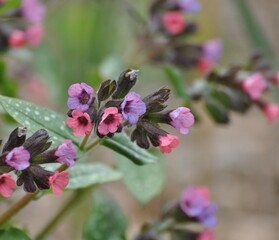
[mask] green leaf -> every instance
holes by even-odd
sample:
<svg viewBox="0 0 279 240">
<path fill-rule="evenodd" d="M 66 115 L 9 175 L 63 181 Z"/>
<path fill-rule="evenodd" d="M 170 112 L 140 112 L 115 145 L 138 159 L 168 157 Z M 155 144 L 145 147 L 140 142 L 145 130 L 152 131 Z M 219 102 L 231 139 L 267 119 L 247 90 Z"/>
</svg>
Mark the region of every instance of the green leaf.
<svg viewBox="0 0 279 240">
<path fill-rule="evenodd" d="M 158 159 L 153 155 L 144 149 L 141 148 L 131 141 L 125 133 L 116 133 L 113 138 L 103 138 L 100 143 L 100 144 L 105 146 L 126 157 L 133 162 L 138 165 L 141 165 L 149 163 L 153 163 L 157 161 Z"/>
<path fill-rule="evenodd" d="M 149 201 L 155 196 L 160 193 L 164 185 L 165 181 L 165 163 L 164 159 L 160 159 L 160 161 L 156 163 L 144 165 L 145 166 L 139 166 L 129 161 L 124 157 L 118 154 L 117 159 L 117 164 L 118 168 L 122 173 L 124 182 L 126 186 L 131 193 L 141 204 L 145 204 Z"/>
<path fill-rule="evenodd" d="M 169 65 L 167 65 L 164 67 L 164 71 L 169 81 L 172 85 L 173 86 L 177 96 L 183 99 L 184 99 L 186 107 L 188 105 L 190 105 L 191 99 L 188 93 L 186 88 L 187 86 L 181 71 L 177 68 L 173 66 Z"/>
<path fill-rule="evenodd" d="M 66 117 L 56 112 L 51 110 L 32 103 L 17 99 L 13 98 L 5 97 L 0 94 L 0 103 L 7 113 L 12 117 L 19 123 L 27 127 L 30 131 L 34 132 L 42 128 L 47 130 L 52 137 L 52 141 L 54 145 L 56 145 L 61 142 L 65 139 L 72 139 L 75 144 L 78 144 L 78 140 L 73 136 L 68 128 L 65 123 L 65 119 Z"/>
<path fill-rule="evenodd" d="M 69 176 L 70 180 L 69 184 L 66 189 L 72 189 L 85 188 L 95 184 L 99 184 L 107 182 L 114 181 L 121 179 L 122 175 L 119 171 L 111 169 L 110 167 L 104 165 L 99 163 L 93 164 L 87 164 L 83 163 L 85 164 L 78 164 L 68 170 L 70 174 Z"/>
<path fill-rule="evenodd" d="M 229 121 L 229 113 L 226 107 L 219 101 L 213 98 L 206 98 L 205 101 L 206 107 L 208 111 L 214 120 L 218 123 L 223 124 L 227 124 Z"/>
<path fill-rule="evenodd" d="M 6 4 L 2 4 L 0 8 L 0 14 L 5 13 L 5 12 L 13 9 L 13 8 L 17 8 L 20 7 L 21 1 L 22 0 L 9 0 L 4 3 Z"/>
<path fill-rule="evenodd" d="M 0 230 L 0 240 L 32 240 L 26 234 L 26 233 L 19 229 L 11 227 L 3 229 Z"/>
<path fill-rule="evenodd" d="M 106 195 L 102 194 L 99 192 L 95 192 L 93 196 L 93 201 L 94 207 L 89 216 L 85 224 L 84 229 L 83 240 L 125 240 L 125 233 L 127 226 L 127 220 L 118 206 L 113 200 Z"/>
</svg>

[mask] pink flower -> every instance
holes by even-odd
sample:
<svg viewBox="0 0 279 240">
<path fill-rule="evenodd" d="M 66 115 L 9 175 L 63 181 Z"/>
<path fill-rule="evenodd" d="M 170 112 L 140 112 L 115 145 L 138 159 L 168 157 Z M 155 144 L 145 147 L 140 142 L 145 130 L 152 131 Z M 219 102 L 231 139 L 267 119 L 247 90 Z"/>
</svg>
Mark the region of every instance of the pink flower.
<svg viewBox="0 0 279 240">
<path fill-rule="evenodd" d="M 278 119 L 279 115 L 279 104 L 271 103 L 269 104 L 265 104 L 262 109 L 266 117 L 270 123 L 272 123 L 276 120 Z"/>
<path fill-rule="evenodd" d="M 184 107 L 180 107 L 175 110 L 174 110 L 169 113 L 169 117 L 170 117 L 172 121 L 170 123 L 173 127 L 177 129 L 181 134 L 186 134 L 190 131 L 189 130 L 188 128 L 192 126 L 194 123 L 194 117 L 189 108 Z"/>
<path fill-rule="evenodd" d="M 11 196 L 13 192 L 13 189 L 16 188 L 16 184 L 15 180 L 10 176 L 12 175 L 5 173 L 7 174 L 1 174 L 0 177 L 0 193 L 3 197 L 7 197 L 6 198 Z"/>
<path fill-rule="evenodd" d="M 75 165 L 75 163 L 74 159 L 75 159 L 77 155 L 77 151 L 71 140 L 67 140 L 69 139 L 65 140 L 60 144 L 55 152 L 55 156 L 59 157 L 58 158 L 56 161 L 63 163 L 64 163 L 69 167 L 71 167 Z"/>
<path fill-rule="evenodd" d="M 68 184 L 69 183 L 69 179 L 68 177 L 69 173 L 64 171 L 65 172 L 61 172 L 55 171 L 55 173 L 51 176 L 49 178 L 49 184 L 52 188 L 53 193 L 56 195 L 61 195 L 63 191 L 63 187 L 64 189 Z"/>
<path fill-rule="evenodd" d="M 72 115 L 72 117 L 67 118 L 66 121 L 67 126 L 73 129 L 73 135 L 77 137 L 81 136 L 85 134 L 87 135 L 91 132 L 93 127 L 91 121 L 90 117 L 87 112 L 83 113 L 82 111 L 78 110 L 73 110 Z"/>
<path fill-rule="evenodd" d="M 5 162 L 10 166 L 16 169 L 17 170 L 23 170 L 29 167 L 30 165 L 30 161 L 29 163 L 30 158 L 30 154 L 22 145 L 21 147 L 17 147 L 10 151 L 5 158 Z"/>
<path fill-rule="evenodd" d="M 21 9 L 23 17 L 30 21 L 30 22 L 35 23 L 42 22 L 45 14 L 45 9 L 44 5 L 39 1 L 41 0 L 23 0 L 22 3 Z"/>
<path fill-rule="evenodd" d="M 110 108 L 106 108 L 103 114 L 100 122 L 98 126 L 98 132 L 103 135 L 107 135 L 109 133 L 115 133 L 117 130 L 122 121 L 123 118 L 121 114 L 118 113 L 118 109 L 115 107 L 108 107 Z"/>
<path fill-rule="evenodd" d="M 267 83 L 265 79 L 261 73 L 256 73 L 250 76 L 241 83 L 241 86 L 242 88 L 248 95 L 252 100 L 259 100 L 263 92 L 267 87 Z"/>
<path fill-rule="evenodd" d="M 186 22 L 184 18 L 182 13 L 179 11 L 167 11 L 163 16 L 163 20 L 162 18 L 163 24 L 163 25 L 168 32 L 173 35 L 175 35 L 179 34 L 183 32 L 186 26 Z"/>
<path fill-rule="evenodd" d="M 10 47 L 15 48 L 21 47 L 26 44 L 26 35 L 24 31 L 18 30 L 14 30 L 16 31 L 13 31 L 10 35 L 8 39 L 9 45 Z"/>
<path fill-rule="evenodd" d="M 159 137 L 160 151 L 163 153 L 171 153 L 172 149 L 173 148 L 177 147 L 179 143 L 179 140 L 177 136 L 169 134 L 165 135 L 167 136 L 160 135 Z"/>
<path fill-rule="evenodd" d="M 274 83 L 277 85 L 279 85 L 279 72 L 278 72 L 274 75 L 273 80 L 274 78 Z"/>
<path fill-rule="evenodd" d="M 28 43 L 32 46 L 37 46 L 41 43 L 44 32 L 44 30 L 41 24 L 33 24 L 35 25 L 31 25 L 26 31 L 26 39 Z"/>
<path fill-rule="evenodd" d="M 197 240 L 214 240 L 215 236 L 214 238 L 214 233 L 213 231 L 209 229 L 205 229 L 198 237 Z"/>
<path fill-rule="evenodd" d="M 211 61 L 207 58 L 206 58 L 203 57 L 199 59 L 197 63 L 197 67 L 198 71 L 205 75 L 209 73 L 211 70 L 213 66 L 213 62 Z"/>
</svg>

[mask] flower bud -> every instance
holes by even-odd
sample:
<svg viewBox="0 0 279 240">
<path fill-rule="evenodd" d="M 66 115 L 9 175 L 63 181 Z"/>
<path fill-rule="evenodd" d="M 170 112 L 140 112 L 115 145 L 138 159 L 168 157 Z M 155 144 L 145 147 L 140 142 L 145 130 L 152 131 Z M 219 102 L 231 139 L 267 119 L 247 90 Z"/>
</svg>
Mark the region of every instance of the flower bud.
<svg viewBox="0 0 279 240">
<path fill-rule="evenodd" d="M 103 81 L 99 89 L 97 95 L 99 103 L 101 101 L 103 101 L 107 99 L 112 95 L 115 90 L 117 86 L 116 82 L 115 80 L 111 81 L 113 80 L 105 80 L 107 81 Z"/>
<path fill-rule="evenodd" d="M 143 101 L 146 105 L 146 112 L 148 113 L 155 112 L 159 112 L 166 108 L 168 106 L 164 104 L 168 99 L 170 94 L 170 89 L 166 88 L 162 88 L 157 91 L 149 95 L 143 99 Z"/>
<path fill-rule="evenodd" d="M 17 127 L 9 136 L 9 138 L 5 145 L 4 144 L 3 151 L 1 152 L 11 151 L 13 148 L 21 146 L 25 141 L 27 128 L 23 127 Z"/>
</svg>

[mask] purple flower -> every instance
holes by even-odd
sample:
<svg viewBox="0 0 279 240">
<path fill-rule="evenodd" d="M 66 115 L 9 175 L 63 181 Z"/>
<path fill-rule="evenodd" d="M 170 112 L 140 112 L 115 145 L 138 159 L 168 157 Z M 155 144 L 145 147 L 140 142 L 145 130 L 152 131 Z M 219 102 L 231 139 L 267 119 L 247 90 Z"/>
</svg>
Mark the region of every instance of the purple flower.
<svg viewBox="0 0 279 240">
<path fill-rule="evenodd" d="M 195 122 L 193 114 L 191 113 L 189 108 L 184 107 L 180 107 L 175 110 L 174 110 L 169 113 L 169 118 L 170 116 L 171 120 L 170 124 L 175 128 L 182 134 L 186 134 L 190 131 L 189 130 L 188 128 L 192 126 L 194 123 Z"/>
<path fill-rule="evenodd" d="M 203 57 L 209 60 L 214 63 L 218 62 L 223 52 L 223 45 L 221 40 L 219 39 L 213 39 L 204 43 L 203 46 L 202 50 L 203 52 Z"/>
<path fill-rule="evenodd" d="M 200 216 L 203 212 L 205 207 L 209 204 L 209 193 L 207 188 L 203 187 L 188 187 L 182 195 L 181 201 L 180 202 L 180 206 L 183 211 L 184 212 L 190 217 L 196 217 Z"/>
<path fill-rule="evenodd" d="M 69 97 L 68 100 L 67 104 L 70 109 L 72 109 L 79 110 L 84 112 L 88 110 L 93 98 L 93 92 L 94 92 L 93 88 L 86 84 L 87 83 L 83 83 L 79 84 L 77 83 L 72 85 L 71 85 L 68 90 Z"/>
<path fill-rule="evenodd" d="M 124 119 L 128 121 L 130 125 L 132 125 L 136 124 L 140 116 L 146 112 L 146 106 L 144 102 L 141 99 L 140 95 L 134 92 L 129 92 L 125 97 L 121 105 L 122 110 L 122 114 L 124 118 Z"/>
<path fill-rule="evenodd" d="M 198 220 L 207 227 L 210 228 L 215 226 L 217 222 L 216 215 L 217 208 L 216 204 L 212 203 L 211 203 L 204 207 L 204 208 L 202 212 L 198 217 Z"/>
<path fill-rule="evenodd" d="M 77 151 L 71 140 L 64 140 L 58 147 L 56 151 L 55 152 L 55 156 L 59 157 L 58 158 L 56 161 L 63 163 L 64 163 L 69 167 L 71 167 L 75 165 L 75 163 L 74 159 L 77 155 Z"/>
<path fill-rule="evenodd" d="M 29 167 L 30 165 L 30 161 L 29 163 L 30 158 L 30 154 L 22 145 L 21 147 L 17 147 L 15 148 L 6 155 L 5 161 L 9 166 L 13 167 L 17 170 L 23 170 Z"/>
<path fill-rule="evenodd" d="M 179 0 L 179 2 L 178 3 L 182 11 L 193 13 L 199 12 L 201 8 L 201 6 L 198 0 Z"/>
<path fill-rule="evenodd" d="M 45 8 L 43 4 L 38 0 L 23 0 L 22 3 L 21 9 L 23 17 L 30 21 L 30 22 L 35 23 L 42 22 L 43 18 L 45 14 Z"/>
</svg>

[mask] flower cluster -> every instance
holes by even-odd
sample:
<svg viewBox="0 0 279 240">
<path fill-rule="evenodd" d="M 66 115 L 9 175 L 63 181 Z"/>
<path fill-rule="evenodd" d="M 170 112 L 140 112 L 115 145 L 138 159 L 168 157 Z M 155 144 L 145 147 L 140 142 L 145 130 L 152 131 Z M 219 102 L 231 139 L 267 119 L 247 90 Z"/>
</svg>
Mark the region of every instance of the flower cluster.
<svg viewBox="0 0 279 240">
<path fill-rule="evenodd" d="M 255 105 L 260 108 L 266 117 L 269 122 L 271 123 L 278 119 L 279 115 L 279 104 L 270 102 L 263 98 L 264 93 L 277 88 L 279 84 L 278 77 L 279 76 L 278 72 L 274 72 L 270 66 L 266 62 L 263 58 L 261 54 L 256 53 L 251 56 L 248 62 L 242 65 L 236 65 L 224 71 L 218 73 L 216 72 L 211 72 L 207 77 L 208 83 L 219 84 L 219 93 L 225 94 L 226 96 L 223 96 L 223 103 L 225 97 L 231 101 L 229 105 L 232 109 L 240 112 L 244 112 L 249 109 L 250 106 Z"/>
<path fill-rule="evenodd" d="M 8 49 L 9 47 L 14 48 L 25 46 L 25 45 L 36 46 L 42 41 L 44 31 L 43 26 L 43 20 L 45 13 L 45 8 L 43 4 L 38 0 L 22 0 L 21 5 L 16 8 L 3 13 L 3 17 L 13 20 L 11 21 L 5 21 L 1 22 L 0 27 L 0 50 L 2 51 Z M 6 2 L 3 2 L 2 5 L 6 5 Z"/>
<path fill-rule="evenodd" d="M 155 46 L 153 48 L 158 50 L 157 54 L 154 55 L 152 60 L 159 62 L 168 62 L 184 69 L 196 68 L 201 74 L 208 74 L 213 67 L 219 60 L 222 54 L 223 50 L 222 42 L 218 39 L 210 40 L 202 44 L 191 43 L 187 38 L 197 32 L 197 24 L 191 20 L 192 16 L 191 15 L 200 11 L 201 7 L 199 0 L 155 0 L 150 8 L 151 18 L 146 30 L 149 34 L 144 34 L 144 39 L 149 47 L 151 43 Z"/>
<path fill-rule="evenodd" d="M 109 80 L 103 82 L 100 87 L 95 97 L 93 88 L 85 83 L 71 85 L 68 90 L 69 98 L 67 104 L 70 109 L 66 120 L 66 124 L 73 129 L 74 136 L 90 135 L 93 130 L 101 138 L 106 137 L 112 137 L 116 132 L 121 132 L 124 126 L 130 127 L 135 126 L 131 136 L 131 140 L 136 142 L 138 146 L 147 149 L 151 144 L 156 147 L 159 146 L 162 153 L 170 153 L 172 149 L 178 145 L 179 141 L 178 137 L 167 132 L 160 127 L 159 123 L 163 123 L 171 125 L 183 134 L 187 134 L 190 128 L 194 123 L 194 117 L 189 108 L 183 107 L 172 110 L 164 110 L 167 106 L 165 103 L 169 97 L 170 90 L 166 88 L 162 88 L 142 99 L 140 95 L 134 92 L 130 92 L 131 88 L 136 84 L 138 70 L 128 69 L 121 73 L 117 82 Z"/>
<path fill-rule="evenodd" d="M 10 135 L 7 141 L 4 145 L 0 157 L 0 194 L 6 198 L 12 195 L 14 187 L 23 185 L 24 190 L 27 192 L 34 192 L 38 189 L 42 190 L 52 188 L 54 194 L 58 195 L 62 193 L 62 189 L 66 187 L 69 181 L 68 176 L 68 172 L 49 171 L 45 169 L 40 165 L 58 162 L 65 164 L 69 167 L 73 166 L 75 163 L 74 159 L 76 159 L 77 151 L 71 140 L 65 140 L 57 147 L 53 149 L 50 149 L 52 142 L 49 141 L 50 138 L 47 131 L 43 129 L 37 131 L 33 135 L 26 139 L 27 128 L 17 127 Z M 16 181 L 10 173 L 14 172 L 17 179 Z"/>
<path fill-rule="evenodd" d="M 217 208 L 216 204 L 211 201 L 210 198 L 208 189 L 204 187 L 199 187 L 189 186 L 183 193 L 179 203 L 175 203 L 163 210 L 163 213 L 159 220 L 152 224 L 147 224 L 142 228 L 142 232 L 138 235 L 136 239 L 139 240 L 152 239 L 157 240 L 161 239 L 159 234 L 169 232 L 174 239 L 181 240 L 187 239 L 192 240 L 215 240 L 214 232 L 212 228 L 216 225 L 216 212 Z M 201 223 L 205 228 L 200 232 L 191 229 L 195 229 L 187 226 L 189 225 L 193 225 L 193 223 Z"/>
<path fill-rule="evenodd" d="M 180 201 L 180 206 L 182 210 L 188 217 L 193 218 L 200 222 L 205 226 L 208 228 L 214 227 L 216 224 L 216 218 L 215 214 L 216 214 L 217 207 L 215 203 L 211 202 L 208 189 L 204 187 L 188 187 L 184 192 Z"/>
</svg>

